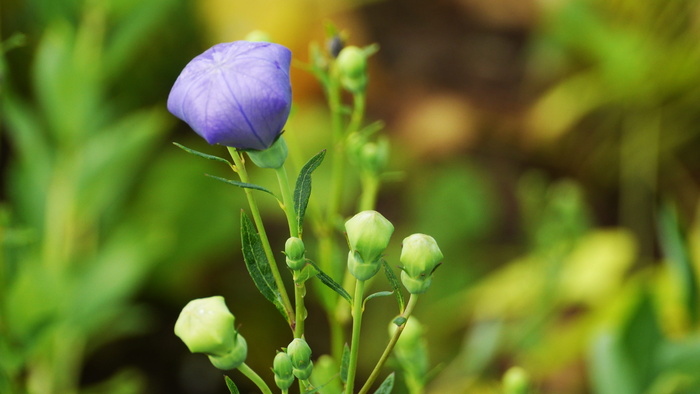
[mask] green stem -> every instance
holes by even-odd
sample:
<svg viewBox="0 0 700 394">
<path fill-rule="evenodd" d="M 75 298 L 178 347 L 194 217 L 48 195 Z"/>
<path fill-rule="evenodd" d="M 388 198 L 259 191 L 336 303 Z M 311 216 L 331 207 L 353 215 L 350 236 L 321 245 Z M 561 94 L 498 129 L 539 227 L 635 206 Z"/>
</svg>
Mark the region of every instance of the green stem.
<svg viewBox="0 0 700 394">
<path fill-rule="evenodd" d="M 299 237 L 299 232 L 298 221 L 293 201 L 291 189 L 285 167 L 284 165 L 275 170 L 281 190 L 283 201 L 283 209 L 286 215 L 290 232 L 290 236 L 295 237 Z"/>
<path fill-rule="evenodd" d="M 306 309 L 304 303 L 304 297 L 306 292 L 305 283 L 295 283 L 295 296 L 296 314 L 294 332 L 294 338 L 301 338 L 304 336 L 305 328 L 304 322 L 306 317 Z"/>
<path fill-rule="evenodd" d="M 362 187 L 362 192 L 360 202 L 358 208 L 359 212 L 367 210 L 371 210 L 375 209 L 376 205 L 376 201 L 379 189 L 380 183 L 379 178 L 374 174 L 368 174 L 366 175 L 362 175 L 361 179 Z"/>
<path fill-rule="evenodd" d="M 269 263 L 271 271 L 277 286 L 280 292 L 283 303 L 290 327 L 294 328 L 295 324 L 294 317 L 294 310 L 279 272 L 275 258 L 270 245 L 258 207 L 251 190 L 245 187 L 244 191 L 246 195 L 256 227 L 260 236 L 264 251 Z M 242 182 L 246 183 L 250 183 L 244 163 L 240 155 L 236 149 L 229 147 L 228 149 L 235 165 L 234 171 L 237 172 Z"/>
<path fill-rule="evenodd" d="M 260 389 L 263 394 L 272 394 L 271 390 L 260 376 L 254 371 L 246 364 L 242 363 L 237 369 L 243 374 L 247 377 Z"/>
<path fill-rule="evenodd" d="M 353 110 L 347 132 L 350 133 L 358 131 L 362 125 L 362 121 L 364 117 L 366 104 L 366 96 L 364 91 L 353 94 Z"/>
<path fill-rule="evenodd" d="M 356 280 L 356 284 L 353 302 L 353 319 L 351 344 L 346 389 L 346 394 L 353 394 L 354 382 L 356 373 L 359 350 L 359 344 L 362 318 L 363 308 L 363 297 L 365 282 L 360 280 Z"/>
<path fill-rule="evenodd" d="M 361 389 L 358 394 L 364 394 L 368 392 L 372 385 L 379 375 L 384 365 L 388 359 L 400 336 L 405 327 L 408 320 L 418 300 L 418 295 L 412 294 L 409 299 L 406 308 L 400 316 L 407 320 L 402 325 L 397 327 L 388 344 L 369 377 Z"/>
</svg>

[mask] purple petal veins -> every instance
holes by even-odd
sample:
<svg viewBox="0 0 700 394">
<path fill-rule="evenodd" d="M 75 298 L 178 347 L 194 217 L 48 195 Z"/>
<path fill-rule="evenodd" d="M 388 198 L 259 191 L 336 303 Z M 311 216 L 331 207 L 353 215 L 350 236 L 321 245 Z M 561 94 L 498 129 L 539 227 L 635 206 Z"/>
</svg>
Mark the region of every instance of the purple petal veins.
<svg viewBox="0 0 700 394">
<path fill-rule="evenodd" d="M 168 99 L 168 110 L 186 123 L 210 144 L 219 144 L 244 149 L 262 150 L 268 148 L 278 137 L 288 117 L 291 105 L 291 87 L 289 76 L 291 52 L 279 44 L 237 41 L 230 43 L 218 44 L 193 59 L 184 69 L 173 86 Z"/>
</svg>

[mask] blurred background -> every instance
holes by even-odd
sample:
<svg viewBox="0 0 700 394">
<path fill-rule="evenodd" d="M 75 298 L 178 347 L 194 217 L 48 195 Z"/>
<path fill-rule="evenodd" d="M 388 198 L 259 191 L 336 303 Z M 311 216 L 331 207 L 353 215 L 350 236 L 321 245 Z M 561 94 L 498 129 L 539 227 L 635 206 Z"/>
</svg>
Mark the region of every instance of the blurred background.
<svg viewBox="0 0 700 394">
<path fill-rule="evenodd" d="M 392 149 L 391 167 L 403 175 L 383 185 L 377 208 L 397 226 L 388 257 L 397 265 L 400 239 L 416 231 L 434 235 L 446 257 L 415 313 L 425 327 L 429 354 L 429 393 L 500 392 L 500 378 L 510 366 L 522 366 L 530 375 L 537 393 L 700 393 L 700 316 L 697 277 L 700 260 L 698 201 L 700 190 L 700 2 L 696 0 L 387 0 L 383 1 L 79 0 L 6 0 L 1 5 L 0 127 L 0 393 L 225 393 L 222 377 L 202 355 L 191 355 L 171 330 L 181 308 L 192 298 L 223 294 L 249 344 L 249 364 L 267 379 L 274 352 L 290 338 L 276 311 L 260 296 L 245 271 L 240 252 L 238 216 L 245 203 L 242 191 L 204 177 L 203 173 L 232 177 L 225 167 L 189 156 L 170 144 L 174 141 L 207 153 L 224 155 L 222 148 L 208 146 L 164 108 L 169 90 L 185 63 L 213 44 L 236 40 L 259 28 L 294 52 L 292 78 L 295 107 L 285 132 L 296 168 L 329 143 L 329 119 L 322 90 L 304 67 L 310 42 L 325 43 L 324 27 L 329 21 L 348 34 L 350 45 L 380 44 L 370 63 L 367 121 L 384 120 Z M 369 309 L 363 334 L 368 343 L 386 343 L 386 325 L 395 313 L 393 301 L 380 299 Z M 316 356 L 327 352 L 327 324 L 313 303 L 306 329 Z M 287 224 L 273 202 L 260 197 L 273 245 L 283 245 Z M 326 164 L 319 169 L 312 198 L 323 199 Z M 344 202 L 348 217 L 352 215 L 358 191 L 349 189 Z M 378 345 L 362 354 L 367 363 L 379 357 Z M 236 372 L 231 374 L 245 392 L 250 389 Z"/>
</svg>

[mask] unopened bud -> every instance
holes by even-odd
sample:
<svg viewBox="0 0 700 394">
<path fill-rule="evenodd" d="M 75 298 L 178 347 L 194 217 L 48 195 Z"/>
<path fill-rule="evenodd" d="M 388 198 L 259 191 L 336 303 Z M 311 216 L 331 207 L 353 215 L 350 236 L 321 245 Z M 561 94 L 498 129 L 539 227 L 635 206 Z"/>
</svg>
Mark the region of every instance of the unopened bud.
<svg viewBox="0 0 700 394">
<path fill-rule="evenodd" d="M 293 368 L 293 373 L 299 380 L 306 380 L 311 376 L 313 365 L 311 358 L 312 351 L 307 342 L 302 338 L 296 338 L 287 346 L 287 354 L 289 355 Z"/>
<path fill-rule="evenodd" d="M 402 249 L 400 259 L 402 266 L 401 278 L 404 285 L 410 294 L 419 294 L 425 292 L 430 286 L 432 279 L 432 273 L 442 261 L 443 255 L 433 237 L 423 234 L 414 234 L 404 239 L 402 245 Z"/>
<path fill-rule="evenodd" d="M 278 388 L 282 390 L 286 390 L 292 385 L 294 381 L 293 368 L 290 357 L 287 353 L 283 352 L 278 352 L 274 359 L 273 364 L 273 370 L 274 374 L 275 382 Z"/>
<path fill-rule="evenodd" d="M 355 46 L 347 46 L 342 49 L 338 55 L 337 62 L 341 83 L 347 90 L 354 93 L 358 93 L 364 90 L 367 84 L 367 56 L 363 50 Z"/>
<path fill-rule="evenodd" d="M 378 263 L 380 257 L 389 244 L 390 238 L 394 230 L 394 226 L 386 218 L 376 211 L 368 210 L 357 214 L 345 223 L 345 227 L 350 247 L 352 251 L 356 251 L 361 255 L 363 263 Z"/>
<path fill-rule="evenodd" d="M 303 242 L 300 238 L 294 237 L 290 237 L 285 244 L 285 248 L 286 262 L 289 268 L 295 271 L 299 270 L 303 268 L 305 264 L 305 247 Z"/>
</svg>

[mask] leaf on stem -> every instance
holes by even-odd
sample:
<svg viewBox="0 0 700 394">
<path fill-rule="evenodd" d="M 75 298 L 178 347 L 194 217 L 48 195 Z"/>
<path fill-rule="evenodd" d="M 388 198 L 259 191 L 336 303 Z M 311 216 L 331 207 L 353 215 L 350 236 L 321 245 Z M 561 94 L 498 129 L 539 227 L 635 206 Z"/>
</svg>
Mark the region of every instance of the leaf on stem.
<svg viewBox="0 0 700 394">
<path fill-rule="evenodd" d="M 364 309 L 366 304 L 370 299 L 378 297 L 389 296 L 394 292 L 392 291 L 380 291 L 382 292 L 377 292 L 367 296 L 363 302 L 363 309 Z"/>
<path fill-rule="evenodd" d="M 403 313 L 405 306 L 405 302 L 404 297 L 401 291 L 400 284 L 398 279 L 389 265 L 386 260 L 382 260 L 383 265 L 385 274 L 396 297 L 397 301 L 399 305 L 399 309 L 400 313 Z"/>
<path fill-rule="evenodd" d="M 229 377 L 225 375 L 225 381 L 228 388 L 230 392 L 230 394 L 238 394 L 240 393 L 235 384 Z"/>
<path fill-rule="evenodd" d="M 174 142 L 173 143 L 173 144 L 188 153 L 210 160 L 219 161 L 227 164 L 230 166 L 232 165 L 229 161 L 220 157 L 207 154 L 188 148 L 178 143 Z"/>
<path fill-rule="evenodd" d="M 274 304 L 287 321 L 291 321 L 284 308 L 280 291 L 277 286 L 272 273 L 259 236 L 255 230 L 254 225 L 251 220 L 243 210 L 241 210 L 241 231 L 243 255 L 246 266 L 256 286 L 265 298 Z"/>
<path fill-rule="evenodd" d="M 393 372 L 389 374 L 379 387 L 374 393 L 375 394 L 390 394 L 392 390 L 394 385 L 395 373 Z"/>
<path fill-rule="evenodd" d="M 320 165 L 324 158 L 327 151 L 323 150 L 314 156 L 303 166 L 297 179 L 294 194 L 294 208 L 297 215 L 297 222 L 299 234 L 302 234 L 303 222 L 311 191 L 311 175 L 316 168 Z"/>
<path fill-rule="evenodd" d="M 322 283 L 328 287 L 333 290 L 346 300 L 352 305 L 352 298 L 348 292 L 339 284 L 336 282 L 329 276 L 320 269 L 316 264 L 309 260 L 309 264 L 313 265 L 313 266 L 318 272 L 317 276 Z"/>
<path fill-rule="evenodd" d="M 347 383 L 348 372 L 349 366 L 350 350 L 347 344 L 347 342 L 344 347 L 342 355 L 340 373 L 340 377 L 343 383 Z"/>
<path fill-rule="evenodd" d="M 316 268 L 313 264 L 306 264 L 299 272 L 295 272 L 294 281 L 296 284 L 300 284 L 317 275 L 319 271 Z"/>
<path fill-rule="evenodd" d="M 261 186 L 249 183 L 240 182 L 240 181 L 231 180 L 224 178 L 208 174 L 204 174 L 209 177 L 223 182 L 229 184 L 242 188 L 252 189 L 264 192 L 269 194 L 277 198 L 274 193 L 267 189 Z"/>
</svg>

